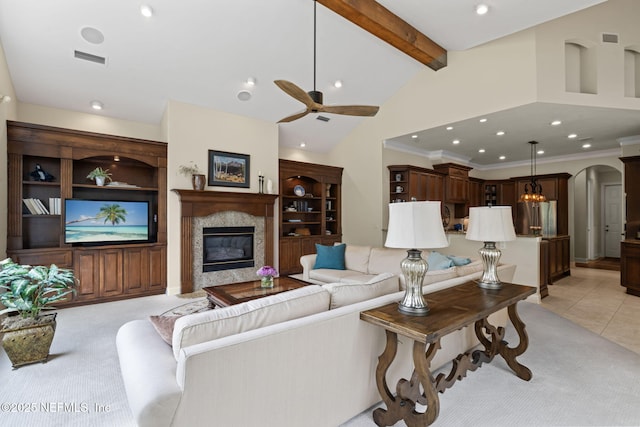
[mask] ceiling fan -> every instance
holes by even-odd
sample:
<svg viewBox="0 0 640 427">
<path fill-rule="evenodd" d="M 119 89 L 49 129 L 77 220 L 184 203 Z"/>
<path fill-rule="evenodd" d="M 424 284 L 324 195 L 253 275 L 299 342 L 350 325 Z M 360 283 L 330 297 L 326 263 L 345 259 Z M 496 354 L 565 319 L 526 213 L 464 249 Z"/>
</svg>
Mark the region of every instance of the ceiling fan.
<svg viewBox="0 0 640 427">
<path fill-rule="evenodd" d="M 277 123 L 290 122 L 296 120 L 305 116 L 310 113 L 327 113 L 356 116 L 375 116 L 379 109 L 379 106 L 349 105 L 337 105 L 331 106 L 323 104 L 323 96 L 322 92 L 316 90 L 316 0 L 314 0 L 314 91 L 306 92 L 295 84 L 285 80 L 275 80 L 274 83 L 287 94 L 299 101 L 303 103 L 307 108 L 303 111 L 283 118 Z"/>
</svg>

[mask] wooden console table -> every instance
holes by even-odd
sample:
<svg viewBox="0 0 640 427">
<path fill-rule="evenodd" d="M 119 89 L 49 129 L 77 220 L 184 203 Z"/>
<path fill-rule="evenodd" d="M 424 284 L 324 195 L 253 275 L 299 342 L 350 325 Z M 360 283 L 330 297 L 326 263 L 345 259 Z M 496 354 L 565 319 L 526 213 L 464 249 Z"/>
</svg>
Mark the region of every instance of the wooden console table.
<svg viewBox="0 0 640 427">
<path fill-rule="evenodd" d="M 528 345 L 528 337 L 525 331 L 525 326 L 517 314 L 516 304 L 537 291 L 533 287 L 504 283 L 501 290 L 487 290 L 480 288 L 472 282 L 424 295 L 430 310 L 427 316 L 411 316 L 399 313 L 396 302 L 363 312 L 359 316 L 364 321 L 383 327 L 386 331 L 386 348 L 379 358 L 376 373 L 377 388 L 388 409 L 377 408 L 372 415 L 377 426 L 390 426 L 402 419 L 409 427 L 431 425 L 439 414 L 439 401 L 438 392 L 442 393 L 465 376 L 467 371 L 474 371 L 485 362 L 491 362 L 496 354 L 500 354 L 519 378 L 528 381 L 532 376 L 531 370 L 516 361 L 516 357 L 524 353 Z M 475 333 L 484 349 L 466 352 L 454 359 L 450 375 L 440 374 L 435 380 L 430 370 L 430 363 L 440 346 L 440 338 L 471 324 L 475 326 Z M 393 395 L 387 385 L 386 373 L 396 355 L 398 334 L 411 338 L 414 342 L 413 349 L 414 370 L 410 380 L 400 379 L 396 385 L 397 396 Z M 492 326 L 487 320 L 488 316 L 506 307 L 508 308 L 508 315 L 518 334 L 520 342 L 517 347 L 508 347 L 508 343 L 504 340 L 505 328 Z M 417 403 L 426 407 L 426 411 L 421 413 L 414 410 Z"/>
</svg>

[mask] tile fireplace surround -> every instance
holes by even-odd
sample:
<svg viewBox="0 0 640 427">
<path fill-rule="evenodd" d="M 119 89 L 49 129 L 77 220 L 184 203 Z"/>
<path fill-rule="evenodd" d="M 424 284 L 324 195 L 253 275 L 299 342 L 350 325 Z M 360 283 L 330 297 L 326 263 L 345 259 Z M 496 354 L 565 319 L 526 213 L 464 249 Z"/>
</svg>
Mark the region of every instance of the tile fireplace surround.
<svg viewBox="0 0 640 427">
<path fill-rule="evenodd" d="M 188 293 L 201 288 L 203 284 L 207 285 L 220 283 L 208 282 L 202 278 L 202 260 L 199 255 L 194 257 L 194 252 L 202 249 L 202 237 L 201 232 L 202 226 L 219 225 L 256 225 L 256 240 L 264 254 L 255 257 L 256 261 L 264 260 L 265 265 L 274 265 L 274 203 L 279 195 L 250 193 L 203 191 L 175 189 L 171 191 L 179 195 L 181 206 L 181 268 L 181 293 Z M 233 273 L 228 272 L 203 273 L 208 275 L 222 273 L 221 278 Z M 234 223 L 241 220 L 241 224 Z"/>
</svg>

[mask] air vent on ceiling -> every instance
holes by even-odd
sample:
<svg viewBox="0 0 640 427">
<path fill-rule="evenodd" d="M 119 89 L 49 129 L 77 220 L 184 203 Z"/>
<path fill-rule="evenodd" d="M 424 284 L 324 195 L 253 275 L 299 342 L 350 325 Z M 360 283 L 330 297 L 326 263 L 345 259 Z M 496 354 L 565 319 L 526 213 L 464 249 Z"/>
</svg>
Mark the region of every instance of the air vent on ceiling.
<svg viewBox="0 0 640 427">
<path fill-rule="evenodd" d="M 602 33 L 602 42 L 605 43 L 613 43 L 617 44 L 618 42 L 618 38 L 619 38 L 618 34 L 606 33 Z"/>
<path fill-rule="evenodd" d="M 324 116 L 318 115 L 316 119 L 319 120 L 326 122 L 327 122 L 331 119 L 329 118 Z"/>
<path fill-rule="evenodd" d="M 106 58 L 88 53 L 76 50 L 74 50 L 74 56 L 75 58 L 84 60 L 104 65 L 106 62 Z"/>
</svg>

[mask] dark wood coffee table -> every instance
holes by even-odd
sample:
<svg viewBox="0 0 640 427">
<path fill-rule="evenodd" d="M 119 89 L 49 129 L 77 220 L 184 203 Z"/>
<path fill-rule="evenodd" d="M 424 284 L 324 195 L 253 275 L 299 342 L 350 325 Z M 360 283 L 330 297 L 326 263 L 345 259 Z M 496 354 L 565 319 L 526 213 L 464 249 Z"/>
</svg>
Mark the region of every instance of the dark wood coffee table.
<svg viewBox="0 0 640 427">
<path fill-rule="evenodd" d="M 259 280 L 207 287 L 202 289 L 206 292 L 209 303 L 212 308 L 219 307 L 225 307 L 264 297 L 299 288 L 309 284 L 309 283 L 288 277 L 275 277 L 273 288 L 261 288 L 261 280 Z"/>
<path fill-rule="evenodd" d="M 503 288 L 498 290 L 488 290 L 478 287 L 474 281 L 425 295 L 430 311 L 426 316 L 410 316 L 399 312 L 397 302 L 360 313 L 360 319 L 386 329 L 386 348 L 379 358 L 376 373 L 377 388 L 388 409 L 378 408 L 373 413 L 374 422 L 379 426 L 392 426 L 402 419 L 409 426 L 428 426 L 434 422 L 439 412 L 439 394 L 465 377 L 467 371 L 474 371 L 485 362 L 490 362 L 499 353 L 518 377 L 527 381 L 532 377 L 531 371 L 515 359 L 527 349 L 528 340 L 524 324 L 519 317 L 516 310 L 517 303 L 537 291 L 534 287 L 503 283 Z M 448 375 L 441 373 L 435 379 L 430 370 L 430 363 L 440 346 L 440 338 L 473 323 L 476 335 L 484 349 L 468 351 L 454 359 L 451 371 Z M 410 380 L 400 379 L 395 389 L 398 395 L 392 394 L 387 384 L 386 373 L 397 353 L 398 333 L 413 340 L 413 354 L 414 370 Z M 488 316 L 506 307 L 519 338 L 517 347 L 510 347 L 504 339 L 505 328 L 492 326 L 488 321 Z M 425 412 L 416 412 L 416 403 L 426 407 Z"/>
</svg>

